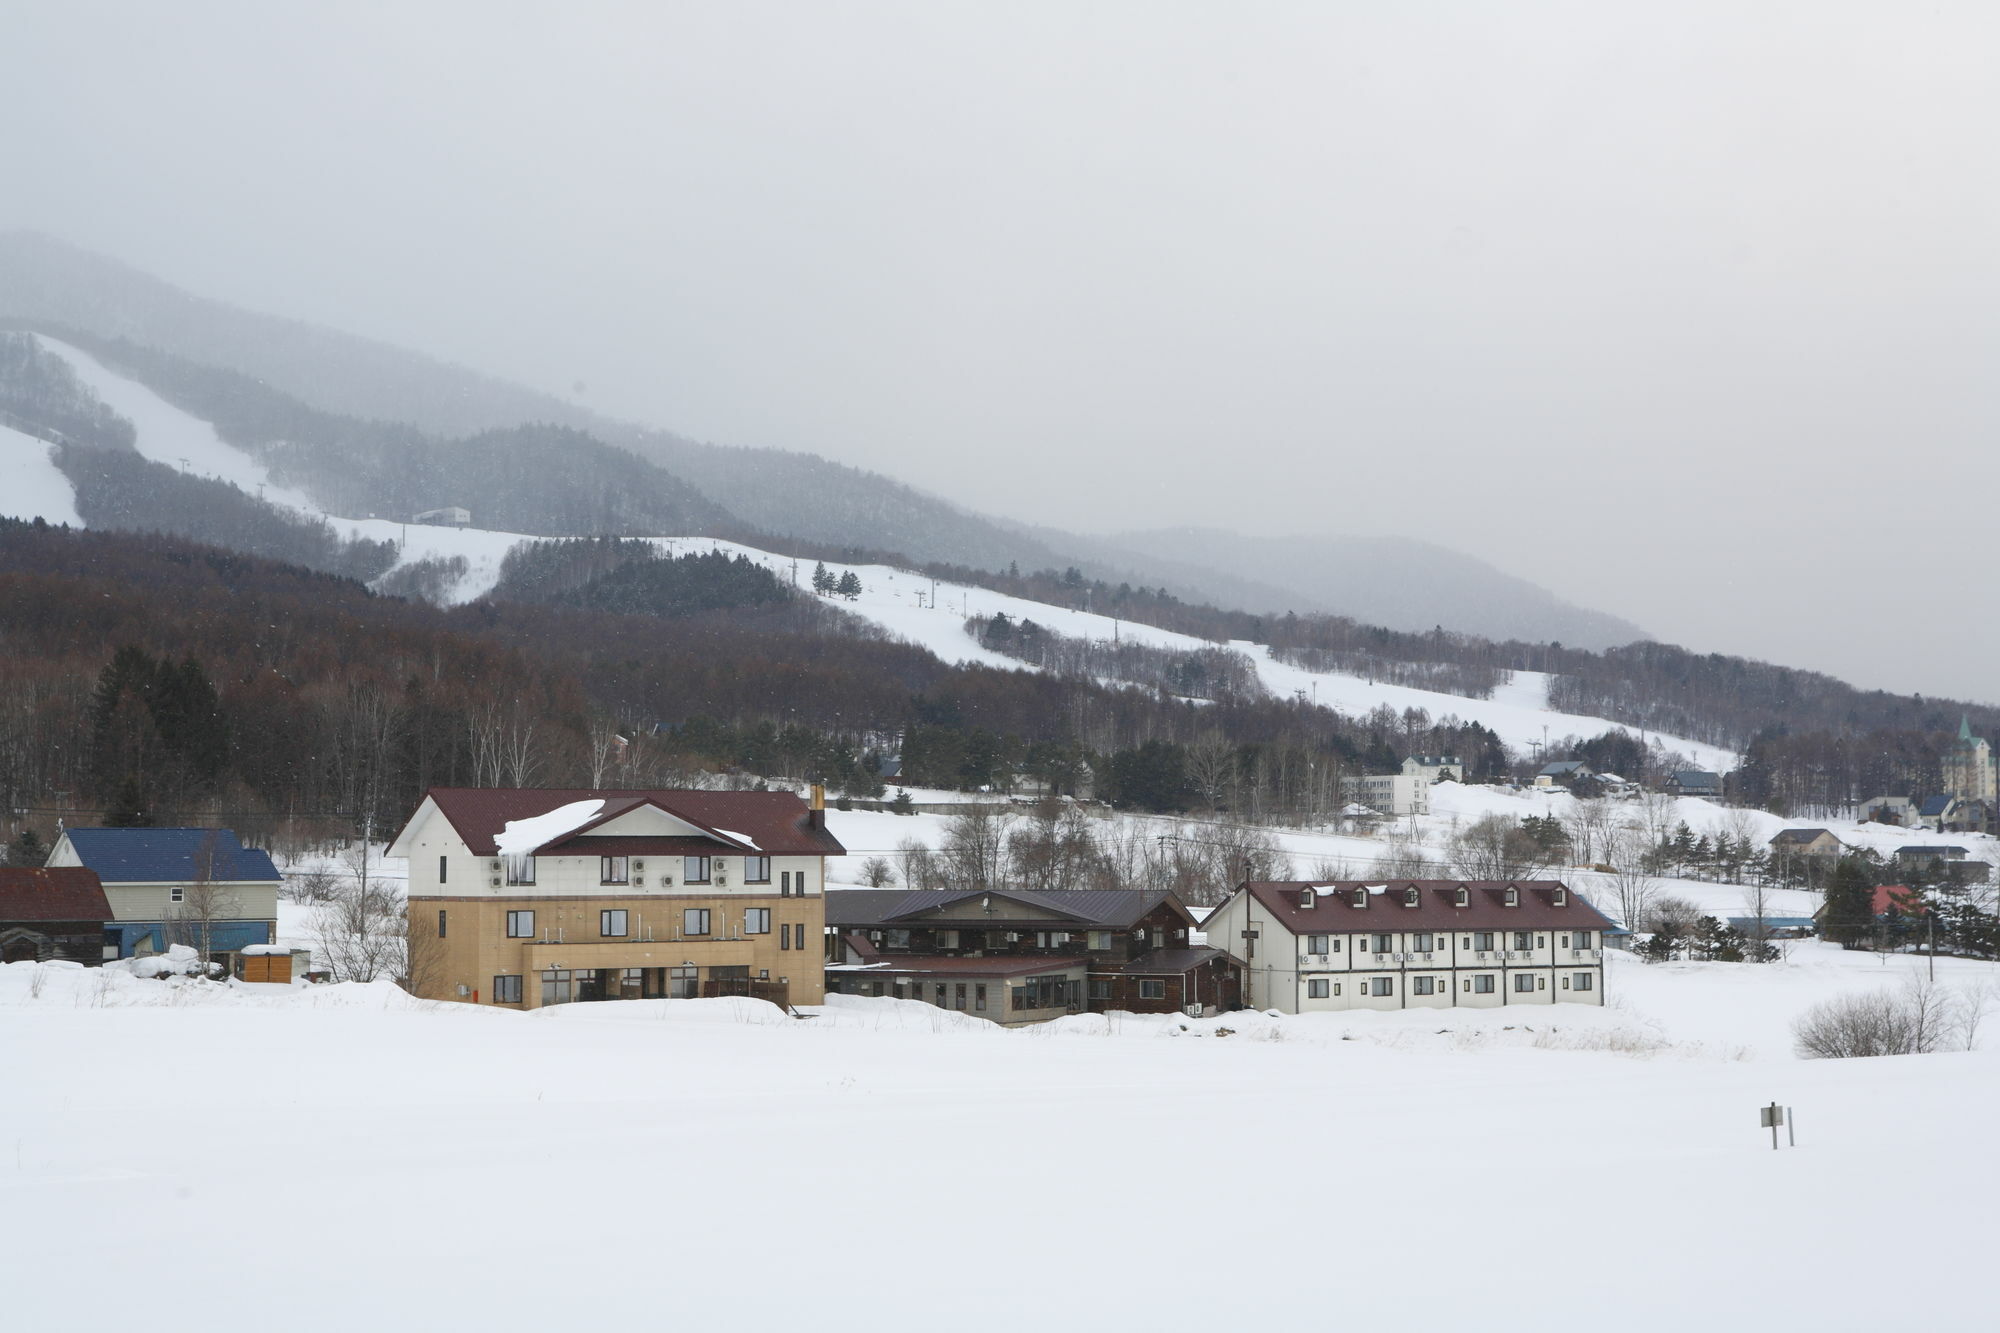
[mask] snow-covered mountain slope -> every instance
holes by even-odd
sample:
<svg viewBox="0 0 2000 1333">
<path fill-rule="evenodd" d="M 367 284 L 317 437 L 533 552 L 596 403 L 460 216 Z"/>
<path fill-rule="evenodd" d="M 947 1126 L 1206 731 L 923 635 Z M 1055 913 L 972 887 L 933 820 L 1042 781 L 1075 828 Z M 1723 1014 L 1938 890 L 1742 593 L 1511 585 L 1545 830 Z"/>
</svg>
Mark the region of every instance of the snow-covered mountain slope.
<svg viewBox="0 0 2000 1333">
<path fill-rule="evenodd" d="M 1016 620 L 1031 620 L 1070 637 L 1143 643 L 1181 651 L 1214 646 L 1204 640 L 1103 615 L 1039 603 L 884 565 L 852 566 L 865 589 L 857 599 L 839 605 L 947 661 L 1026 670 L 1019 661 L 981 647 L 965 631 L 966 618 L 1003 613 Z M 1450 716 L 1489 727 L 1512 749 L 1523 752 L 1545 739 L 1598 734 L 1619 726 L 1605 719 L 1551 711 L 1546 707 L 1547 678 L 1520 672 L 1491 699 L 1482 700 L 1372 681 L 1359 676 L 1310 671 L 1275 660 L 1265 645 L 1239 641 L 1228 645 L 1251 658 L 1266 689 L 1359 716 L 1384 706 L 1397 712 L 1421 708 L 1437 721 Z M 147 458 L 222 479 L 302 512 L 317 512 L 305 495 L 273 485 L 259 460 L 221 439 L 211 426 L 68 344 L 43 337 L 44 346 L 65 358 L 98 396 L 136 426 L 138 448 Z M 493 590 L 506 552 L 531 536 L 480 529 L 456 529 L 326 515 L 342 535 L 392 541 L 400 548 L 398 568 L 426 560 L 464 557 L 469 569 L 447 592 L 452 602 L 471 601 Z M 804 587 L 811 569 L 787 556 L 712 538 L 656 537 L 660 548 L 674 555 L 713 550 L 744 555 Z M 1648 736 L 1704 767 L 1725 771 L 1736 764 L 1731 751 L 1673 736 Z"/>
<path fill-rule="evenodd" d="M 144 458 L 200 476 L 228 482 L 273 503 L 310 513 L 313 503 L 302 493 L 274 484 L 260 461 L 219 437 L 212 425 L 166 401 L 151 389 L 110 369 L 86 352 L 44 335 L 35 335 L 43 347 L 67 361 L 78 377 L 106 404 L 136 428 L 136 448 Z"/>
<path fill-rule="evenodd" d="M 42 440 L 0 425 L 0 483 L 0 517 L 28 519 L 40 517 L 51 523 L 82 527 L 76 508 L 73 487 L 51 459 L 51 446 Z"/>
</svg>

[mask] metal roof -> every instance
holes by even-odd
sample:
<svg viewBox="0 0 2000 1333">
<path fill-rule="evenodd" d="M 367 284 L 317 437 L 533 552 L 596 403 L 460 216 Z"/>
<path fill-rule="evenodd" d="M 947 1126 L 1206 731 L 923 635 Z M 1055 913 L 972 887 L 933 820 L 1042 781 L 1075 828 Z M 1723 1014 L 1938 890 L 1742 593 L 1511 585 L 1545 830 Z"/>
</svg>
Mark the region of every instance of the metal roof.
<svg viewBox="0 0 2000 1333">
<path fill-rule="evenodd" d="M 104 883 L 185 883 L 204 878 L 219 882 L 282 882 L 282 877 L 266 851 L 243 847 L 233 830 L 222 828 L 74 828 L 63 832 L 78 857 Z"/>
<path fill-rule="evenodd" d="M 496 855 L 495 839 L 509 822 L 525 820 L 580 801 L 601 800 L 605 808 L 585 826 L 571 830 L 555 842 L 587 835 L 589 830 L 646 805 L 653 805 L 714 836 L 717 850 L 735 852 L 743 849 L 735 834 L 754 841 L 753 852 L 782 855 L 844 855 L 845 849 L 827 829 L 812 827 L 807 803 L 789 791 L 722 791 L 661 789 L 434 788 L 426 793 L 475 855 Z"/>
<path fill-rule="evenodd" d="M 0 922 L 110 921 L 113 917 L 96 872 L 83 866 L 52 868 L 0 868 Z"/>
<path fill-rule="evenodd" d="M 1044 918 L 1011 917 L 996 920 L 995 925 L 1015 929 L 1043 924 L 1056 929 L 1124 929 L 1173 896 L 1166 890 L 1084 890 L 1043 892 L 1013 889 L 969 890 L 848 889 L 831 887 L 825 893 L 826 924 L 845 929 L 908 925 L 921 915 L 971 898 L 992 896 L 1048 913 Z"/>
<path fill-rule="evenodd" d="M 1559 881 L 1398 880 L 1389 881 L 1253 882 L 1241 886 L 1296 935 L 1384 931 L 1484 929 L 1605 929 L 1612 923 L 1591 904 Z M 1518 889 L 1517 906 L 1506 906 L 1506 889 Z M 1467 890 L 1467 906 L 1457 906 L 1457 891 Z M 1409 889 L 1416 889 L 1416 906 L 1407 906 Z M 1313 890 L 1313 906 L 1303 906 L 1306 890 Z M 1364 895 L 1367 907 L 1354 906 L 1357 891 Z M 1558 890 L 1564 893 L 1563 905 L 1557 905 Z"/>
</svg>

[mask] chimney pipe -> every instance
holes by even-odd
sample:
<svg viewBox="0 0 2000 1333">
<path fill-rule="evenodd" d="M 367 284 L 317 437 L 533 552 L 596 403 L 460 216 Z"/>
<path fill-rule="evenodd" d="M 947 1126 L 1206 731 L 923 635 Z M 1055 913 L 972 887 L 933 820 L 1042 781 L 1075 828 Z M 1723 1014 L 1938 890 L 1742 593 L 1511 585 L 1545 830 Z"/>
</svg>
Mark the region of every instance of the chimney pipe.
<svg viewBox="0 0 2000 1333">
<path fill-rule="evenodd" d="M 810 785 L 808 798 L 809 814 L 808 825 L 814 829 L 825 829 L 825 789 L 823 784 L 815 782 Z"/>
</svg>

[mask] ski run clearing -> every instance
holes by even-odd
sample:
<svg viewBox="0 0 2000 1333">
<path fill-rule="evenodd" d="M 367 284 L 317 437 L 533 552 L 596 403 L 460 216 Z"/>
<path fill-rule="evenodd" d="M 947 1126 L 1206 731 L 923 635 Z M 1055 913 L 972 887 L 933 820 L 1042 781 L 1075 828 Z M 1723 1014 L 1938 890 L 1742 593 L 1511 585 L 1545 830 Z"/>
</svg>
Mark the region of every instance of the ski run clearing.
<svg viewBox="0 0 2000 1333">
<path fill-rule="evenodd" d="M 1109 641 L 1114 638 L 1177 649 L 1215 647 L 1208 641 L 1102 615 L 1023 600 L 889 566 L 859 565 L 851 567 L 864 587 L 858 598 L 837 605 L 949 662 L 971 662 L 1026 671 L 1026 664 L 981 647 L 965 631 L 966 618 L 1003 613 L 1016 620 L 1028 619 L 1068 636 Z M 1302 697 L 1355 716 L 1385 706 L 1397 712 L 1423 708 L 1434 720 L 1450 716 L 1489 727 L 1507 746 L 1524 753 L 1533 742 L 1628 728 L 1604 719 L 1552 711 L 1547 706 L 1547 678 L 1522 671 L 1486 701 L 1384 683 L 1353 675 L 1314 672 L 1275 661 L 1265 645 L 1238 641 L 1225 645 L 1250 657 L 1265 688 L 1281 697 Z M 286 507 L 318 514 L 309 496 L 273 483 L 259 460 L 222 440 L 211 426 L 71 345 L 37 334 L 44 348 L 66 359 L 83 382 L 136 427 L 138 451 L 148 459 L 225 481 Z M 398 567 L 426 560 L 464 557 L 468 570 L 449 591 L 451 601 L 468 602 L 493 590 L 506 551 L 535 537 L 473 528 L 461 529 L 324 515 L 343 536 L 394 542 L 399 546 Z M 661 536 L 654 541 L 673 555 L 712 551 L 744 555 L 806 588 L 811 568 L 785 556 L 715 539 Z M 55 485 L 38 484 L 33 504 L 12 498 L 6 506 L 24 518 L 40 512 L 51 521 L 75 522 L 74 497 L 66 480 L 55 474 Z M 1702 768 L 1727 772 L 1737 761 L 1732 751 L 1696 741 L 1648 732 L 1647 737 Z M 3 459 L 16 447 L 0 439 Z"/>
</svg>

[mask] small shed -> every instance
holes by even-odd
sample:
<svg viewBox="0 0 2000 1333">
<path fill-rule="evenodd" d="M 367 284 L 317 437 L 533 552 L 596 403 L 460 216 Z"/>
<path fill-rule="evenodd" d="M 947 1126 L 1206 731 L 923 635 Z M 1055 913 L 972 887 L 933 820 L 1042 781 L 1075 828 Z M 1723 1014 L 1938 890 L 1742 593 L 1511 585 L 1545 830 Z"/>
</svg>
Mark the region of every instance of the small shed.
<svg viewBox="0 0 2000 1333">
<path fill-rule="evenodd" d="M 237 979 L 247 982 L 282 984 L 289 985 L 293 979 L 293 952 L 288 946 L 278 945 L 253 944 L 246 946 L 238 952 Z"/>
</svg>

